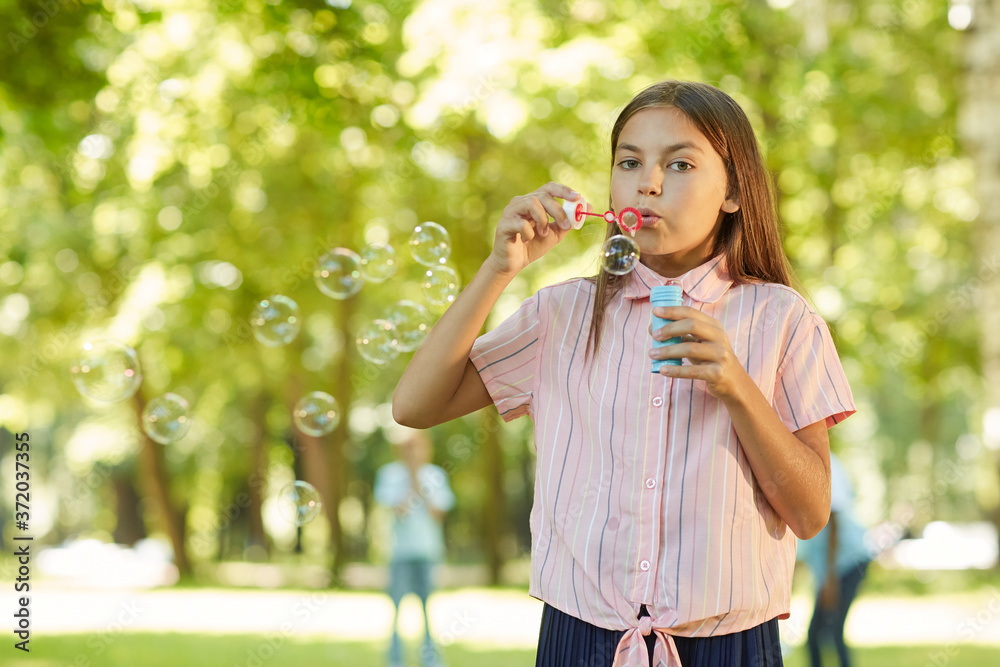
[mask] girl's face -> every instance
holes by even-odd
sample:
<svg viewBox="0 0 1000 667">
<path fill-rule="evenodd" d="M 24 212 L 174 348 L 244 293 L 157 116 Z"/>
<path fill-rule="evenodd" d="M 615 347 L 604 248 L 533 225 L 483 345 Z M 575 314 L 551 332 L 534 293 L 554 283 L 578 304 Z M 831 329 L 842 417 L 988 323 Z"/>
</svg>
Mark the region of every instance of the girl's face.
<svg viewBox="0 0 1000 667">
<path fill-rule="evenodd" d="M 665 277 L 676 277 L 710 259 L 721 221 L 726 213 L 735 212 L 739 207 L 737 202 L 726 198 L 727 178 L 724 164 L 707 139 L 681 110 L 673 107 L 645 109 L 634 114 L 624 125 L 615 151 L 611 182 L 612 206 L 617 211 L 629 206 L 638 209 L 643 215 L 642 225 L 635 238 L 640 248 L 642 263 Z"/>
</svg>

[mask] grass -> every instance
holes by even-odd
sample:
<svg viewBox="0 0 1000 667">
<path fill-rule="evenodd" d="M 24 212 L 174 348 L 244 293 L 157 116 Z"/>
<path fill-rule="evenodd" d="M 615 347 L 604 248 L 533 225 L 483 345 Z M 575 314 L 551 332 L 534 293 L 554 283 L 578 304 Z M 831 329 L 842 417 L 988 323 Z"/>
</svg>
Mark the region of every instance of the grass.
<svg viewBox="0 0 1000 667">
<path fill-rule="evenodd" d="M 1000 663 L 1000 648 L 968 645 L 951 647 L 937 646 L 888 647 L 873 647 L 852 649 L 852 666 L 858 667 L 994 667 Z M 809 667 L 809 661 L 806 647 L 801 647 L 784 663 L 786 667 Z M 834 651 L 831 649 L 823 654 L 824 665 L 836 667 L 839 663 Z M 938 654 L 943 656 L 939 662 L 932 662 L 932 657 Z"/>
<path fill-rule="evenodd" d="M 142 634 L 136 633 L 115 635 L 67 635 L 32 637 L 30 654 L 23 654 L 9 646 L 4 647 L 1 662 L 6 667 L 130 667 L 134 666 L 151 667 L 309 667 L 316 665 L 335 667 L 378 667 L 384 664 L 385 646 L 380 643 L 344 643 L 318 638 L 286 639 L 261 635 L 216 635 Z M 856 667 L 945 667 L 992 667 L 1000 663 L 1000 647 L 952 646 L 950 653 L 942 646 L 858 648 L 853 651 Z M 443 650 L 449 667 L 533 667 L 534 650 L 505 650 L 475 651 L 468 645 L 454 644 Z M 808 661 L 804 648 L 800 647 L 784 664 L 788 667 L 808 667 Z M 412 643 L 407 647 L 411 665 L 416 665 L 417 644 Z M 837 665 L 835 656 L 828 654 L 825 665 Z M 938 652 L 943 657 L 939 660 L 931 660 Z"/>
</svg>

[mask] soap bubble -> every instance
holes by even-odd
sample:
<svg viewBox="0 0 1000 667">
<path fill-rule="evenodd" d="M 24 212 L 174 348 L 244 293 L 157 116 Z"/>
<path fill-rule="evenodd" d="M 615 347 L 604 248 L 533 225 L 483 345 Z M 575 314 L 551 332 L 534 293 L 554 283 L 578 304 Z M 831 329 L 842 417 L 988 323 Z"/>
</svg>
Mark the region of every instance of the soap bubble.
<svg viewBox="0 0 1000 667">
<path fill-rule="evenodd" d="M 460 280 L 456 271 L 448 266 L 437 266 L 426 270 L 422 283 L 424 294 L 430 303 L 440 306 L 446 306 L 453 302 L 458 294 Z"/>
<path fill-rule="evenodd" d="M 411 254 L 416 261 L 426 266 L 434 267 L 444 264 L 447 260 L 451 251 L 450 237 L 446 229 L 437 223 L 431 222 L 424 222 L 414 228 L 409 241 Z"/>
<path fill-rule="evenodd" d="M 632 271 L 639 262 L 640 252 L 638 245 L 632 238 L 622 235 L 615 235 L 606 241 L 603 247 L 602 265 L 604 270 L 614 275 L 624 275 Z"/>
<path fill-rule="evenodd" d="M 361 270 L 365 280 L 374 283 L 381 283 L 394 275 L 397 267 L 395 250 L 388 244 L 370 244 L 363 249 L 360 254 Z"/>
<path fill-rule="evenodd" d="M 396 326 L 397 334 L 397 346 L 400 352 L 409 352 L 417 349 L 429 331 L 432 325 L 431 316 L 424 307 L 414 301 L 402 300 L 391 306 L 385 318 Z"/>
<path fill-rule="evenodd" d="M 182 396 L 172 393 L 167 393 L 149 401 L 144 408 L 142 415 L 142 428 L 149 437 L 158 443 L 167 444 L 174 442 L 182 438 L 188 431 L 191 425 L 191 421 L 188 415 L 189 409 L 189 404 Z"/>
<path fill-rule="evenodd" d="M 324 392 L 318 391 L 308 394 L 297 402 L 293 410 L 293 417 L 295 424 L 299 430 L 308 435 L 318 437 L 329 433 L 335 429 L 340 420 L 339 408 L 334 397 Z"/>
<path fill-rule="evenodd" d="M 297 480 L 292 484 L 286 486 L 281 492 L 278 499 L 279 512 L 288 520 L 299 526 L 305 525 L 317 517 L 322 507 L 322 503 L 318 492 L 312 485 L 305 481 Z"/>
<path fill-rule="evenodd" d="M 359 353 L 366 359 L 372 363 L 379 365 L 387 364 L 397 357 L 399 352 L 398 341 L 398 335 L 395 325 L 386 319 L 376 319 L 360 331 L 356 343 Z"/>
<path fill-rule="evenodd" d="M 357 293 L 362 287 L 364 283 L 364 278 L 362 274 L 362 260 L 358 254 L 347 248 L 336 248 L 323 255 L 320 259 L 317 267 L 314 271 L 314 280 L 320 291 L 331 298 L 340 300 L 349 298 Z"/>
<path fill-rule="evenodd" d="M 85 342 L 80 353 L 70 368 L 72 379 L 81 395 L 94 400 L 109 403 L 121 402 L 131 397 L 140 386 L 142 377 L 138 358 L 134 349 L 123 343 L 113 340 L 98 340 Z"/>
<path fill-rule="evenodd" d="M 301 323 L 298 306 L 294 300 L 282 295 L 274 295 L 258 303 L 251 317 L 251 323 L 256 340 L 269 347 L 277 347 L 290 343 L 298 334 Z"/>
</svg>

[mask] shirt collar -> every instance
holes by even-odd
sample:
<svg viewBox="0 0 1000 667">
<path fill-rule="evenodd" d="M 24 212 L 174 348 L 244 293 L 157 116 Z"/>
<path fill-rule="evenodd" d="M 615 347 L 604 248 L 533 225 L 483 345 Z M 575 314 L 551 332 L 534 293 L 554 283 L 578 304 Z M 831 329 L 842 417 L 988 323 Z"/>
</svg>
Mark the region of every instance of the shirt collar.
<svg viewBox="0 0 1000 667">
<path fill-rule="evenodd" d="M 684 294 L 699 302 L 714 303 L 729 289 L 733 282 L 728 273 L 724 254 L 712 258 L 675 279 L 681 281 Z M 664 277 L 639 262 L 630 275 L 624 290 L 624 297 L 630 299 L 638 299 L 649 298 L 651 287 L 666 284 L 670 279 Z"/>
</svg>

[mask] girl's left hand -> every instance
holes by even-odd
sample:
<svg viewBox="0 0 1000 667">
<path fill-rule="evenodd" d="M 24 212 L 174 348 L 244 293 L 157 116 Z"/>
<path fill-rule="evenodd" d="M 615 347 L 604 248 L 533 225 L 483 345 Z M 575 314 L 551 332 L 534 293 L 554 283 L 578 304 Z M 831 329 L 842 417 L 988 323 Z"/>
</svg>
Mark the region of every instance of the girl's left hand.
<svg viewBox="0 0 1000 667">
<path fill-rule="evenodd" d="M 735 396 L 742 381 L 748 377 L 744 368 L 736 357 L 727 334 L 720 321 L 694 308 L 684 306 L 672 307 L 657 307 L 652 310 L 656 316 L 675 321 L 651 333 L 656 340 L 664 340 L 675 337 L 682 337 L 682 342 L 662 347 L 653 347 L 650 352 L 651 359 L 687 358 L 691 365 L 674 366 L 664 364 L 658 372 L 669 377 L 704 380 L 708 390 L 713 396 L 723 400 Z"/>
</svg>

